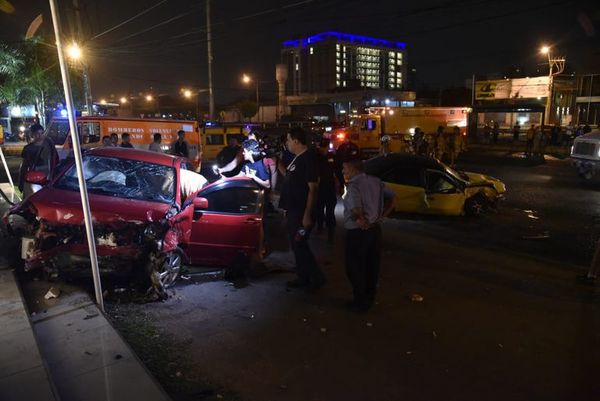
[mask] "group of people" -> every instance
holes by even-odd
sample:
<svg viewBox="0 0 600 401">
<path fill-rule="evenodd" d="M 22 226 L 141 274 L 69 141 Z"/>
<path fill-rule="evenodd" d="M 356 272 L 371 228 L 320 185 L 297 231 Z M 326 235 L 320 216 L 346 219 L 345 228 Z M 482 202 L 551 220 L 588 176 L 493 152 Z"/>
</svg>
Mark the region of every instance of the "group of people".
<svg viewBox="0 0 600 401">
<path fill-rule="evenodd" d="M 308 133 L 301 128 L 293 128 L 286 135 L 282 148 L 277 152 L 266 152 L 260 140 L 253 134 L 240 144 L 233 137 L 217 158 L 219 167 L 215 171 L 223 175 L 247 175 L 267 191 L 278 189 L 280 194 L 278 207 L 285 212 L 287 227 L 287 237 L 295 258 L 297 278 L 286 283 L 287 288 L 305 289 L 308 293 L 316 293 L 327 281 L 309 245 L 309 238 L 314 229 L 321 230 L 326 225 L 328 232 L 328 241 L 333 242 L 336 221 L 334 212 L 338 199 L 338 188 L 345 188 L 342 198 L 344 206 L 344 227 L 346 231 L 346 272 L 353 289 L 353 298 L 347 303 L 350 309 L 357 312 L 364 312 L 370 309 L 374 302 L 379 271 L 381 239 L 381 221 L 392 209 L 393 193 L 386 190 L 379 178 L 365 175 L 357 146 L 348 140 L 337 149 L 336 156 L 332 157 L 326 140 L 313 144 Z"/>
<path fill-rule="evenodd" d="M 451 133 L 445 131 L 443 126 L 439 126 L 434 134 L 428 135 L 423 132 L 419 127 L 415 128 L 412 142 L 412 146 L 415 154 L 432 157 L 441 161 L 447 161 L 453 167 L 459 155 L 465 148 L 465 144 L 459 127 L 455 126 Z"/>
<path fill-rule="evenodd" d="M 121 134 L 121 142 L 119 145 L 119 135 L 116 133 L 112 133 L 102 138 L 102 147 L 113 147 L 132 148 L 134 147 L 130 141 L 130 134 L 126 132 Z M 174 155 L 189 158 L 189 145 L 185 138 L 185 131 L 179 130 L 177 134 L 177 139 L 170 147 L 170 153 Z M 148 150 L 160 153 L 164 153 L 164 149 L 162 145 L 162 135 L 159 133 L 153 133 L 153 142 L 148 146 Z"/>
</svg>

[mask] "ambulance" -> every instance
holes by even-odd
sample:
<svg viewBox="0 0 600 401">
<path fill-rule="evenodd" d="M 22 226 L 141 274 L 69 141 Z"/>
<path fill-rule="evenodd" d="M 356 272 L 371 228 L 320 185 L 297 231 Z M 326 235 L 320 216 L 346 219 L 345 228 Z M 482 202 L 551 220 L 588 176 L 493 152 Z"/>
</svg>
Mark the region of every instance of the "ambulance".
<svg viewBox="0 0 600 401">
<path fill-rule="evenodd" d="M 348 121 L 345 127 L 335 129 L 331 134 L 331 149 L 337 149 L 339 145 L 348 139 L 359 146 L 362 156 L 366 158 L 378 154 L 380 150 L 381 138 L 386 135 L 391 139 L 390 150 L 395 153 L 408 152 L 416 128 L 420 128 L 426 135 L 433 135 L 439 126 L 444 126 L 444 132 L 452 133 L 455 126 L 459 127 L 462 135 L 466 135 L 466 129 L 471 109 L 466 107 L 418 107 L 412 108 L 390 107 L 373 107 L 366 110 L 368 114 L 354 114 L 349 116 Z"/>
</svg>

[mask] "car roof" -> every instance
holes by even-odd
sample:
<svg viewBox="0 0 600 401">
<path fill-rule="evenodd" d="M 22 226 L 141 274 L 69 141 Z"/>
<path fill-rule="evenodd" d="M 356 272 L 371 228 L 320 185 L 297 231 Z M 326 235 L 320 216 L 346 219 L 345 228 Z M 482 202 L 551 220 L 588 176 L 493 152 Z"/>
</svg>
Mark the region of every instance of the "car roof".
<svg viewBox="0 0 600 401">
<path fill-rule="evenodd" d="M 87 151 L 85 155 L 96 155 L 101 156 L 122 158 L 169 166 L 173 166 L 174 161 L 178 159 L 178 157 L 162 153 L 139 149 L 115 147 L 99 147 L 97 148 L 93 148 Z"/>
<path fill-rule="evenodd" d="M 405 154 L 396 154 L 392 153 L 384 156 L 378 156 L 368 160 L 365 163 L 365 173 L 373 175 L 379 175 L 384 173 L 395 167 L 405 167 L 428 168 L 439 170 L 443 170 L 442 166 L 434 159 L 429 157 Z"/>
</svg>

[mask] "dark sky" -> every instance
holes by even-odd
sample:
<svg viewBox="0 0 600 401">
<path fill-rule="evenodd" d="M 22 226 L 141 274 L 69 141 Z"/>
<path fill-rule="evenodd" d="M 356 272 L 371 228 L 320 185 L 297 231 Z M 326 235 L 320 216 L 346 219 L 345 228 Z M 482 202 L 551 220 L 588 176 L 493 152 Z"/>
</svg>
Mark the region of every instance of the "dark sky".
<svg viewBox="0 0 600 401">
<path fill-rule="evenodd" d="M 243 72 L 258 76 L 261 82 L 261 96 L 275 96 L 274 64 L 279 61 L 281 41 L 332 30 L 407 42 L 409 67 L 417 69 L 418 80 L 432 86 L 453 84 L 462 85 L 473 73 L 482 74 L 507 71 L 512 65 L 527 67 L 530 72 L 537 65 L 543 68 L 544 58 L 537 53 L 541 43 L 553 44 L 557 52 L 567 57 L 569 68 L 577 72 L 600 72 L 600 1 L 480 0 L 403 0 L 278 0 L 212 0 L 215 96 L 218 104 L 252 94 L 240 84 L 240 77 Z M 94 97 L 122 96 L 128 92 L 135 94 L 153 87 L 156 92 L 176 94 L 180 87 L 193 85 L 202 88 L 207 86 L 205 0 L 168 0 L 142 16 L 103 36 L 92 38 L 160 2 L 156 0 L 79 0 L 90 56 Z M 12 15 L 0 14 L 0 41 L 13 41 L 23 37 L 30 22 L 41 12 L 45 16 L 44 29 L 51 33 L 48 0 L 11 0 L 17 10 Z M 69 18 L 73 9 L 64 7 L 63 12 L 64 35 L 69 35 Z M 70 4 L 70 0 L 60 0 L 63 5 Z"/>
</svg>

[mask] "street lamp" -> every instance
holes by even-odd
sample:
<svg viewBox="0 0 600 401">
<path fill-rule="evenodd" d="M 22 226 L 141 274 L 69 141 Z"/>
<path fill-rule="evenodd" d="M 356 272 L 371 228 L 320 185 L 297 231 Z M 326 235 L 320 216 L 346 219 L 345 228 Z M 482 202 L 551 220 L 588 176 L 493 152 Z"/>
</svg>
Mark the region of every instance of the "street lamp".
<svg viewBox="0 0 600 401">
<path fill-rule="evenodd" d="M 83 58 L 83 52 L 80 46 L 76 42 L 72 42 L 66 49 L 67 56 L 75 63 L 79 63 L 81 65 L 83 77 L 84 89 L 84 93 L 87 111 L 88 111 L 88 115 L 92 115 L 92 102 L 91 87 L 89 77 L 88 65 Z"/>
<path fill-rule="evenodd" d="M 78 61 L 80 60 L 82 56 L 82 52 L 80 47 L 79 47 L 77 43 L 74 42 L 68 46 L 67 49 L 67 56 L 73 60 Z"/>
<path fill-rule="evenodd" d="M 552 57 L 551 52 L 551 46 L 543 45 L 540 49 L 540 53 L 546 55 L 548 59 L 549 72 L 548 79 L 548 94 L 545 108 L 545 112 L 544 125 L 549 125 L 550 121 L 550 115 L 552 111 L 552 100 L 553 96 L 554 76 L 561 74 L 564 71 L 566 59 L 563 57 Z"/>
<path fill-rule="evenodd" d="M 260 109 L 259 90 L 259 81 L 258 79 L 254 79 L 250 76 L 246 74 L 242 74 L 242 83 L 246 85 L 251 84 L 253 81 L 255 84 L 256 98 L 257 116 L 258 118 Z"/>
<path fill-rule="evenodd" d="M 149 94 L 145 96 L 146 101 L 149 102 L 153 101 L 153 99 L 154 99 L 152 95 Z"/>
<path fill-rule="evenodd" d="M 199 104 L 199 90 L 193 91 L 189 89 L 183 88 L 181 90 L 182 95 L 188 100 L 195 96 L 196 100 L 196 110 L 195 110 L 198 121 L 200 121 Z"/>
<path fill-rule="evenodd" d="M 126 104 L 128 101 L 129 100 L 125 97 L 121 97 L 120 99 L 120 103 L 122 104 Z"/>
</svg>

